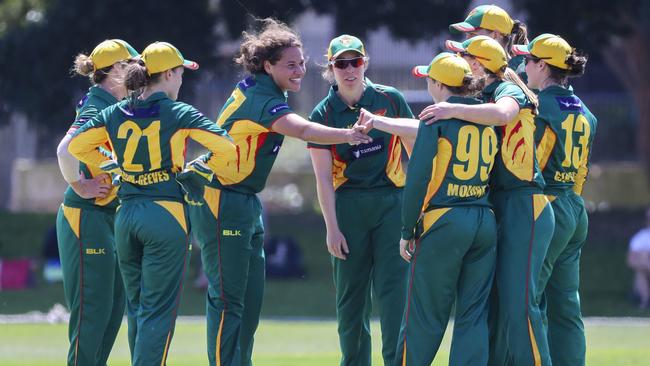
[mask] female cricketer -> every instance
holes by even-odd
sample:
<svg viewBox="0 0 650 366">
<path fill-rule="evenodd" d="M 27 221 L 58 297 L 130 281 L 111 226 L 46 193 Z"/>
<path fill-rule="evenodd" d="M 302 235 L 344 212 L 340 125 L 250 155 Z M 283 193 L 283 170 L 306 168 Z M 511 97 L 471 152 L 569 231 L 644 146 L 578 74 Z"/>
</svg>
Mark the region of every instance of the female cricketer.
<svg viewBox="0 0 650 366">
<path fill-rule="evenodd" d="M 68 365 L 105 365 L 110 353 L 121 324 L 125 306 L 124 286 L 119 273 L 115 251 L 113 224 L 117 205 L 116 188 L 112 187 L 110 177 L 98 168 L 79 163 L 68 151 L 68 145 L 73 133 L 87 121 L 109 106 L 126 97 L 126 89 L 121 83 L 127 63 L 139 54 L 126 42 L 118 39 L 104 41 L 97 45 L 90 55 L 80 54 L 75 57 L 74 70 L 77 74 L 89 77 L 92 85 L 85 96 L 78 102 L 75 120 L 60 143 L 57 152 L 61 173 L 69 185 L 64 195 L 64 201 L 58 211 L 56 226 L 58 246 L 62 265 L 65 297 L 70 311 Z M 101 151 L 110 156 L 110 152 L 102 147 Z"/>
<path fill-rule="evenodd" d="M 539 90 L 539 114 L 535 117 L 537 155 L 546 185 L 544 192 L 551 202 L 556 220 L 555 230 L 543 264 L 538 289 L 543 292 L 543 302 L 546 306 L 545 312 L 551 360 L 554 366 L 585 365 L 585 334 L 581 316 L 579 294 L 579 266 L 581 250 L 587 236 L 588 220 L 583 200 L 580 196 L 588 171 L 590 154 L 597 125 L 596 119 L 583 102 L 573 92 L 568 83 L 569 79 L 584 74 L 587 57 L 578 52 L 559 36 L 551 34 L 542 34 L 526 45 L 513 45 L 513 52 L 525 56 L 529 87 Z"/>
<path fill-rule="evenodd" d="M 425 108 L 419 117 L 424 120 L 456 118 L 480 124 L 498 126 L 496 130 L 500 150 L 491 179 L 491 201 L 494 207 L 498 226 L 496 278 L 490 309 L 490 365 L 514 364 L 519 365 L 550 365 L 548 345 L 539 305 L 539 281 L 541 269 L 553 232 L 554 218 L 552 207 L 543 192 L 544 181 L 536 157 L 534 135 L 537 98 L 511 69 L 507 68 L 507 56 L 500 44 L 488 36 L 476 36 L 461 43 L 449 41 L 445 43 L 450 50 L 461 53 L 468 60 L 474 74 L 487 76 L 486 86 L 481 93 L 485 104 L 471 105 L 440 103 Z"/>
<path fill-rule="evenodd" d="M 463 33 L 468 39 L 478 35 L 485 35 L 497 40 L 506 51 L 508 58 L 508 66 L 512 69 L 525 80 L 525 66 L 523 56 L 511 52 L 511 46 L 515 44 L 528 44 L 527 31 L 527 26 L 522 22 L 518 20 L 513 20 L 505 10 L 495 5 L 480 5 L 472 10 L 463 22 L 455 23 L 450 25 L 449 29 L 452 34 Z"/>
<path fill-rule="evenodd" d="M 342 353 L 341 365 L 371 365 L 371 339 L 370 334 L 371 292 L 379 305 L 384 363 L 388 365 L 393 363 L 404 301 L 407 265 L 400 257 L 394 246 L 399 240 L 400 224 L 399 217 L 405 174 L 401 161 L 402 145 L 400 137 L 376 129 L 369 132 L 373 142 L 353 147 L 347 144 L 325 145 L 312 143 L 308 144 L 316 178 L 318 195 L 327 229 L 327 247 L 332 257 L 336 299 L 339 340 Z M 333 84 L 328 94 L 313 110 L 309 119 L 329 127 L 344 128 L 357 122 L 361 107 L 383 116 L 414 118 L 402 94 L 394 88 L 373 83 L 364 76 L 368 65 L 368 56 L 362 42 L 354 36 L 341 35 L 330 42 L 327 52 L 327 63 L 323 76 Z"/>
<path fill-rule="evenodd" d="M 130 347 L 133 365 L 164 365 L 173 334 L 189 249 L 189 226 L 181 188 L 174 178 L 175 173 L 183 169 L 186 138 L 192 138 L 210 150 L 212 154 L 206 164 L 216 170 L 227 163 L 225 158 L 234 155 L 235 147 L 224 131 L 190 105 L 176 101 L 181 84 L 184 68 L 197 69 L 199 64 L 184 59 L 180 52 L 172 45 L 163 41 L 148 45 L 142 54 L 142 61 L 128 66 L 125 84 L 127 89 L 134 91 L 127 99 L 105 109 L 76 132 L 69 145 L 69 152 L 87 165 L 102 167 L 104 171 L 117 172 L 122 176 L 118 194 L 121 204 L 115 219 L 115 238 L 120 269 L 126 289 Z M 99 153 L 95 148 L 108 142 L 112 146 L 116 161 Z"/>
<path fill-rule="evenodd" d="M 291 28 L 272 19 L 265 19 L 260 33 L 244 33 L 239 55 L 235 60 L 250 75 L 237 84 L 232 94 L 220 111 L 217 123 L 231 135 L 237 148 L 232 162 L 223 170 L 205 169 L 200 159 L 196 160 L 182 179 L 188 191 L 188 199 L 194 235 L 201 249 L 203 266 L 209 281 L 207 297 L 207 351 L 210 365 L 250 365 L 255 332 L 259 322 L 265 279 L 265 262 L 263 248 L 264 232 L 261 203 L 256 194 L 262 190 L 282 144 L 285 135 L 323 144 L 349 143 L 354 144 L 371 142 L 371 138 L 353 129 L 337 129 L 310 122 L 297 115 L 287 103 L 287 91 L 298 92 L 306 70 L 300 38 Z M 209 184 L 203 188 L 204 176 L 210 179 Z"/>
<path fill-rule="evenodd" d="M 487 303 L 493 279 L 496 256 L 496 222 L 488 200 L 488 181 L 497 151 L 497 137 L 492 127 L 478 125 L 457 119 L 447 119 L 431 125 L 420 124 L 410 161 L 402 207 L 400 255 L 411 264 L 407 300 L 397 347 L 395 365 L 430 365 L 440 345 L 449 320 L 452 304 L 456 303 L 454 332 L 449 365 L 486 365 L 488 357 Z M 450 53 L 441 53 L 427 66 L 417 66 L 413 71 L 414 75 L 426 78 L 429 93 L 435 101 L 472 105 L 482 103 L 477 99 L 465 97 L 480 91 L 482 84 L 473 76 L 468 63 L 462 58 Z"/>
</svg>

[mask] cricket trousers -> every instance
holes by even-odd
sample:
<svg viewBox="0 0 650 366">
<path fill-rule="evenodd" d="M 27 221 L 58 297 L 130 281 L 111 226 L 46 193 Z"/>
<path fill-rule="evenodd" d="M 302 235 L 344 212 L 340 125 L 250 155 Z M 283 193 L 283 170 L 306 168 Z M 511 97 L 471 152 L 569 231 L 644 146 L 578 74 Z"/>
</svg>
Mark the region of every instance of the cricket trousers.
<svg viewBox="0 0 650 366">
<path fill-rule="evenodd" d="M 70 312 L 68 335 L 70 343 L 67 364 L 76 366 L 91 365 L 105 365 L 121 325 L 125 307 L 125 297 L 122 279 L 119 272 L 115 248 L 113 225 L 115 214 L 114 210 L 102 208 L 78 208 L 61 205 L 58 211 L 56 223 L 57 238 L 63 276 L 65 298 Z"/>
</svg>

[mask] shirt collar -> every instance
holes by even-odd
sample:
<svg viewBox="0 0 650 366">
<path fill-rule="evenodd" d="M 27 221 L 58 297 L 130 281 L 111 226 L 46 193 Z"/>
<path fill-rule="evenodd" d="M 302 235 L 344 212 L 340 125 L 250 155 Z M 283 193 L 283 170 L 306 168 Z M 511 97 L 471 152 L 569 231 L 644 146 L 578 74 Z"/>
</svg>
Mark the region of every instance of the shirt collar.
<svg viewBox="0 0 650 366">
<path fill-rule="evenodd" d="M 348 109 L 355 111 L 362 107 L 368 107 L 373 105 L 374 97 L 376 92 L 374 88 L 374 84 L 366 77 L 364 80 L 366 86 L 359 102 L 354 106 L 349 106 L 341 99 L 337 93 L 338 89 L 337 85 L 332 85 L 329 91 L 328 97 L 330 101 L 332 108 L 339 113 L 344 111 Z"/>
<path fill-rule="evenodd" d="M 100 86 L 96 85 L 93 86 L 89 88 L 89 92 L 92 96 L 97 97 L 105 101 L 109 104 L 114 104 L 119 101 L 110 93 Z"/>
<path fill-rule="evenodd" d="M 273 94 L 283 98 L 286 100 L 288 96 L 286 92 L 281 90 L 269 75 L 261 72 L 253 75 L 255 81 L 260 87 L 273 93 Z"/>
<path fill-rule="evenodd" d="M 484 87 L 482 91 L 483 99 L 486 100 L 492 99 L 491 98 L 494 93 L 496 89 L 502 82 L 501 80 L 495 80 L 495 81 L 488 85 Z"/>
</svg>

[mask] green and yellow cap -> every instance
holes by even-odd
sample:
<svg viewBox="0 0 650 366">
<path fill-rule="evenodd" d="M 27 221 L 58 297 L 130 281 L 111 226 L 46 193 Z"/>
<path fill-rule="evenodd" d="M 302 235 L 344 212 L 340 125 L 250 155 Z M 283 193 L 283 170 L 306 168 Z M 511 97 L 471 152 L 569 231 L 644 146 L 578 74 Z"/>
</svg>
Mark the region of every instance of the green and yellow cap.
<svg viewBox="0 0 650 366">
<path fill-rule="evenodd" d="M 449 50 L 462 53 L 464 52 L 476 58 L 485 68 L 494 73 L 498 72 L 505 66 L 507 66 L 507 56 L 505 51 L 501 45 L 495 40 L 487 36 L 476 36 L 462 42 L 457 42 L 448 40 L 444 43 Z"/>
<path fill-rule="evenodd" d="M 94 66 L 94 71 L 108 67 L 118 62 L 138 57 L 139 55 L 135 49 L 125 41 L 118 39 L 113 39 L 109 40 L 105 40 L 96 46 L 90 55 L 92 61 Z"/>
<path fill-rule="evenodd" d="M 428 66 L 415 66 L 412 71 L 412 74 L 417 77 L 427 77 L 440 82 L 445 85 L 455 87 L 463 85 L 463 81 L 465 77 L 472 74 L 469 64 L 461 57 L 449 52 L 444 52 L 439 54 L 432 60 Z"/>
<path fill-rule="evenodd" d="M 349 35 L 345 34 L 331 40 L 328 49 L 327 55 L 328 61 L 330 61 L 342 53 L 348 51 L 355 51 L 365 57 L 366 55 L 365 48 L 361 40 L 356 37 Z"/>
<path fill-rule="evenodd" d="M 512 48 L 513 53 L 520 55 L 531 55 L 542 60 L 551 65 L 565 70 L 569 69 L 569 65 L 566 62 L 567 57 L 572 53 L 572 47 L 564 39 L 557 35 L 545 33 L 533 39 L 528 45 L 513 45 Z"/>
<path fill-rule="evenodd" d="M 185 59 L 178 49 L 171 44 L 166 42 L 154 42 L 145 48 L 145 49 L 142 53 L 142 59 L 146 66 L 148 74 L 150 75 L 171 69 L 182 65 L 186 68 L 193 70 L 199 69 L 198 63 L 191 61 Z"/>
<path fill-rule="evenodd" d="M 499 32 L 505 35 L 511 34 L 514 22 L 507 12 L 501 8 L 495 5 L 482 5 L 473 9 L 468 15 L 465 21 L 449 25 L 449 28 L 452 33 L 462 33 L 474 31 L 480 28 Z"/>
</svg>

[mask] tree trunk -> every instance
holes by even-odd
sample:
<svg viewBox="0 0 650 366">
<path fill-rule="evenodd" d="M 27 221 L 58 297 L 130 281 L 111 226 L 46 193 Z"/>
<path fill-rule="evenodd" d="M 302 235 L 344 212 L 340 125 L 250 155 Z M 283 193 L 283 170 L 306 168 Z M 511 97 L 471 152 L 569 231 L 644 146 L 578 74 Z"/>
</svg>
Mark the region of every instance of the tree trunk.
<svg viewBox="0 0 650 366">
<path fill-rule="evenodd" d="M 614 39 L 610 45 L 601 51 L 607 64 L 625 87 L 635 103 L 638 114 L 637 152 L 640 162 L 644 168 L 646 175 L 650 179 L 650 51 L 647 46 L 650 42 L 650 37 L 638 28 L 635 33 L 624 39 L 620 38 Z"/>
</svg>

